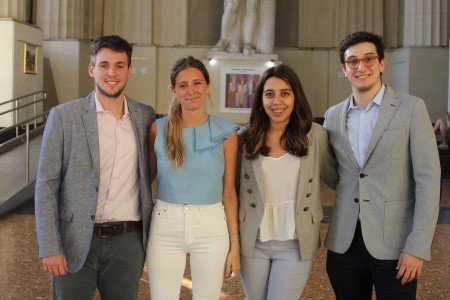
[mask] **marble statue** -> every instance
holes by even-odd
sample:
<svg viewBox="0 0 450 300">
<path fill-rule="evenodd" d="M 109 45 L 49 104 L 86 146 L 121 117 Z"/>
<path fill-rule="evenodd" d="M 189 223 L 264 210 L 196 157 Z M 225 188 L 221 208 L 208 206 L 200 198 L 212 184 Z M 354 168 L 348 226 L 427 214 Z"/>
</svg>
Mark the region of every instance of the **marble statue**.
<svg viewBox="0 0 450 300">
<path fill-rule="evenodd" d="M 221 30 L 221 38 L 211 50 L 214 51 L 225 51 L 231 53 L 242 53 L 246 54 L 263 53 L 273 53 L 275 29 L 275 12 L 276 0 L 224 0 L 224 12 L 222 17 Z"/>
</svg>

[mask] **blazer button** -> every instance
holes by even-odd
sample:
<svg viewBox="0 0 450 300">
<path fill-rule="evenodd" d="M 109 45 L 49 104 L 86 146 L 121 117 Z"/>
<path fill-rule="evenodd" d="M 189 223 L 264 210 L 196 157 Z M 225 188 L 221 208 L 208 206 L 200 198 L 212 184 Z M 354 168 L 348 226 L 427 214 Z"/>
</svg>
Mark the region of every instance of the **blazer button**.
<svg viewBox="0 0 450 300">
<path fill-rule="evenodd" d="M 354 198 L 354 202 L 357 203 L 359 202 L 359 199 L 358 198 Z"/>
<path fill-rule="evenodd" d="M 98 187 L 95 187 L 95 191 L 98 192 Z"/>
<path fill-rule="evenodd" d="M 313 180 L 313 178 L 310 178 L 309 181 L 310 184 Z"/>
<path fill-rule="evenodd" d="M 360 173 L 359 176 L 360 178 L 364 178 L 366 175 L 364 173 Z"/>
<path fill-rule="evenodd" d="M 243 176 L 247 179 L 249 179 L 251 177 L 247 174 L 246 174 Z"/>
<path fill-rule="evenodd" d="M 94 220 L 95 220 L 95 215 L 91 215 L 91 219 Z"/>
<path fill-rule="evenodd" d="M 306 197 L 310 197 L 311 195 L 311 193 L 307 193 L 306 196 Z"/>
<path fill-rule="evenodd" d="M 305 207 L 304 206 L 303 211 L 305 211 L 305 212 L 309 210 L 309 207 Z"/>
<path fill-rule="evenodd" d="M 250 194 L 252 194 L 252 189 L 247 189 L 247 192 Z"/>
<path fill-rule="evenodd" d="M 253 209 L 254 207 L 255 209 L 256 205 L 255 203 L 251 203 L 250 205 Z"/>
</svg>

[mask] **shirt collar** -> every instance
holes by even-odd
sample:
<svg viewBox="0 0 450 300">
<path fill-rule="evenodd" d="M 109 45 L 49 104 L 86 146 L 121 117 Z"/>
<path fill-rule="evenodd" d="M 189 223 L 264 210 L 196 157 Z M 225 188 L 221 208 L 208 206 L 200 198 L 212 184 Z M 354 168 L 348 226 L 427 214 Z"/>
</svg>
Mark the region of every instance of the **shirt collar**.
<svg viewBox="0 0 450 300">
<path fill-rule="evenodd" d="M 370 103 L 368 104 L 367 109 L 371 108 L 372 106 L 376 104 L 380 107 L 383 101 L 383 98 L 385 90 L 385 86 L 383 83 L 379 91 Z M 349 110 L 359 108 L 358 106 L 354 104 L 353 97 L 354 96 L 352 96 L 348 109 L 349 112 Z"/>
<path fill-rule="evenodd" d="M 98 112 L 104 112 L 106 113 L 108 111 L 105 111 L 102 105 L 97 96 L 97 94 L 95 94 L 95 98 L 96 110 Z M 126 98 L 124 95 L 124 114 L 123 118 L 128 117 L 130 115 Z"/>
</svg>

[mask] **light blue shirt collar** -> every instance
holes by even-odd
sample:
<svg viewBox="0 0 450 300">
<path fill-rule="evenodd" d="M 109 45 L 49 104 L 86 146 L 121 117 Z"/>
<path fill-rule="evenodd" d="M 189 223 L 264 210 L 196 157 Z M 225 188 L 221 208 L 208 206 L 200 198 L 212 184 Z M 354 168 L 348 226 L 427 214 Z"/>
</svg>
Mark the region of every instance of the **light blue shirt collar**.
<svg viewBox="0 0 450 300">
<path fill-rule="evenodd" d="M 365 109 L 354 105 L 353 101 L 350 101 L 347 113 L 346 124 L 347 135 L 354 155 L 358 163 L 359 167 L 363 166 L 367 157 L 368 148 L 374 129 L 376 125 L 385 90 L 385 85 L 382 86 L 374 98 Z"/>
<path fill-rule="evenodd" d="M 368 105 L 366 110 L 371 109 L 369 108 L 376 104 L 379 106 L 382 104 L 386 86 L 383 83 L 379 91 L 373 99 Z M 352 98 L 349 104 L 348 110 L 356 108 L 360 108 L 358 106 L 354 104 L 354 100 L 352 95 Z"/>
</svg>

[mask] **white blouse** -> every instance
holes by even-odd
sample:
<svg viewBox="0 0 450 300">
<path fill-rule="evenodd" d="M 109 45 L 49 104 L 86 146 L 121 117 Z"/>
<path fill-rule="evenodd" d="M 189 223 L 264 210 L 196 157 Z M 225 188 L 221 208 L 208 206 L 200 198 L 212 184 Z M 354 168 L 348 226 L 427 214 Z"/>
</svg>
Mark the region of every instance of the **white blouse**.
<svg viewBox="0 0 450 300">
<path fill-rule="evenodd" d="M 295 232 L 295 212 L 300 166 L 300 158 L 287 153 L 277 158 L 264 156 L 260 155 L 263 185 L 262 190 L 262 195 L 264 206 L 263 216 L 260 226 L 259 238 L 262 242 L 272 240 L 284 241 L 298 238 Z"/>
</svg>

